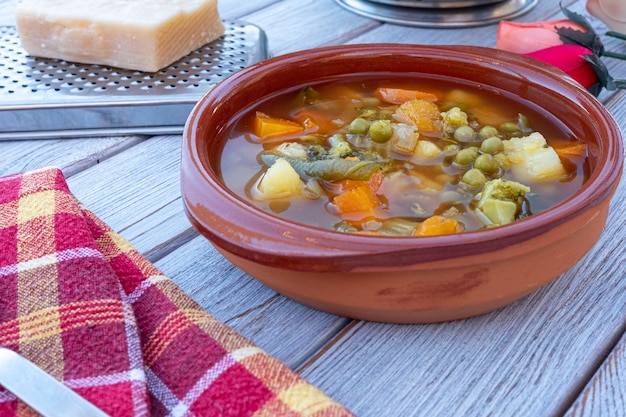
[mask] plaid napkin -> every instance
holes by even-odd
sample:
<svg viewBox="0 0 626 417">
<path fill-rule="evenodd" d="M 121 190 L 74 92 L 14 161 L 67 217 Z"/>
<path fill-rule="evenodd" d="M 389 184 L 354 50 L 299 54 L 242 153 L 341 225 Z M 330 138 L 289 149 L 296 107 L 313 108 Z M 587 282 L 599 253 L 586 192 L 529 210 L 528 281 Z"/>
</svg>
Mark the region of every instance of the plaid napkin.
<svg viewBox="0 0 626 417">
<path fill-rule="evenodd" d="M 350 412 L 305 381 L 279 361 L 203 310 L 129 244 L 93 214 L 81 206 L 71 194 L 61 171 L 55 167 L 42 169 L 0 178 L 0 345 L 13 349 L 35 362 L 66 385 L 112 416 L 329 416 L 352 416 Z M 0 416 L 32 416 L 34 412 L 9 392 L 0 387 Z"/>
</svg>

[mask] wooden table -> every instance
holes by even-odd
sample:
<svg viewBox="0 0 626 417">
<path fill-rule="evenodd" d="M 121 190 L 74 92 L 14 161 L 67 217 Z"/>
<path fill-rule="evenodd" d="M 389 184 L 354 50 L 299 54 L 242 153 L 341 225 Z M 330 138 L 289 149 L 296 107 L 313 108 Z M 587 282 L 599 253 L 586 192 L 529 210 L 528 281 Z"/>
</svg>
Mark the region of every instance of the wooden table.
<svg viewBox="0 0 626 417">
<path fill-rule="evenodd" d="M 605 233 L 584 259 L 556 280 L 514 304 L 493 313 L 461 321 L 427 325 L 394 325 L 356 321 L 310 309 L 279 295 L 225 261 L 206 240 L 196 234 L 183 213 L 179 187 L 180 135 L 0 141 L 0 176 L 51 164 L 61 167 L 75 196 L 124 236 L 214 316 L 227 323 L 360 416 L 614 416 L 626 414 L 626 252 L 622 247 L 626 234 L 626 185 L 622 182 L 614 198 Z M 346 43 L 400 42 L 404 43 L 494 45 L 497 25 L 451 29 L 420 28 L 387 24 L 356 15 L 331 0 L 219 0 L 222 18 L 242 20 L 260 26 L 266 33 L 273 56 L 305 48 Z M 626 92 L 604 92 L 600 98 L 624 129 L 626 125 Z M 541 1 L 518 21 L 532 21 L 563 17 L 556 1 Z M 0 2 L 0 23 L 10 24 L 15 0 Z M 626 61 L 608 60 L 611 71 L 616 77 L 626 78 Z M 583 0 L 562 1 L 564 6 L 586 15 Z M 618 41 L 607 41 L 609 48 L 626 53 L 626 46 Z M 598 20 L 593 20 L 601 34 L 607 29 Z"/>
</svg>

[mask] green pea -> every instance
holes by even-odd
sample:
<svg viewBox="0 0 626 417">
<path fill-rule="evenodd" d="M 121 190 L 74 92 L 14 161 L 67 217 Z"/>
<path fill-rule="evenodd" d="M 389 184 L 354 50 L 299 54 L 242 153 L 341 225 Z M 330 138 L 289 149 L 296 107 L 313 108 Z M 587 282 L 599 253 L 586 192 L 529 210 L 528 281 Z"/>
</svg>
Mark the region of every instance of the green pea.
<svg viewBox="0 0 626 417">
<path fill-rule="evenodd" d="M 475 159 L 474 164 L 474 168 L 478 169 L 486 174 L 493 174 L 499 171 L 499 166 L 495 158 L 490 154 L 481 154 Z"/>
<path fill-rule="evenodd" d="M 506 154 L 502 153 L 497 153 L 494 157 L 494 158 L 500 167 L 501 168 L 505 170 L 510 168 L 512 164 L 510 160 Z"/>
<path fill-rule="evenodd" d="M 465 173 L 462 178 L 462 182 L 472 187 L 481 187 L 485 184 L 487 180 L 485 175 L 480 169 L 472 168 Z"/>
<path fill-rule="evenodd" d="M 520 131 L 519 130 L 519 128 L 517 124 L 512 122 L 506 122 L 502 124 L 501 123 L 500 127 L 502 130 L 508 133 L 512 133 Z"/>
<path fill-rule="evenodd" d="M 361 117 L 358 117 L 351 122 L 349 126 L 349 132 L 353 134 L 361 134 L 363 135 L 367 133 L 370 127 L 370 126 L 369 122 L 365 119 Z"/>
<path fill-rule="evenodd" d="M 485 139 L 495 136 L 498 136 L 499 134 L 498 130 L 494 126 L 490 126 L 488 125 L 481 128 L 478 133 L 480 138 L 484 140 Z"/>
<path fill-rule="evenodd" d="M 495 154 L 504 150 L 504 145 L 502 141 L 499 137 L 495 136 L 491 136 L 483 141 L 480 148 L 481 152 L 491 154 Z"/>
<path fill-rule="evenodd" d="M 478 156 L 479 152 L 478 148 L 474 147 L 470 147 L 468 148 L 462 149 L 456 154 L 454 162 L 459 165 L 463 166 L 467 166 L 471 165 Z"/>
<path fill-rule="evenodd" d="M 469 142 L 475 140 L 476 133 L 473 128 L 467 125 L 465 125 L 457 128 L 454 132 L 454 138 L 459 141 L 462 142 Z"/>
<path fill-rule="evenodd" d="M 371 140 L 377 143 L 384 143 L 390 140 L 393 135 L 393 129 L 390 122 L 387 120 L 377 120 L 370 125 L 369 132 L 369 136 Z"/>
<path fill-rule="evenodd" d="M 459 152 L 460 148 L 460 146 L 456 144 L 449 144 L 444 147 L 443 152 L 446 155 L 451 156 L 455 155 Z"/>
</svg>

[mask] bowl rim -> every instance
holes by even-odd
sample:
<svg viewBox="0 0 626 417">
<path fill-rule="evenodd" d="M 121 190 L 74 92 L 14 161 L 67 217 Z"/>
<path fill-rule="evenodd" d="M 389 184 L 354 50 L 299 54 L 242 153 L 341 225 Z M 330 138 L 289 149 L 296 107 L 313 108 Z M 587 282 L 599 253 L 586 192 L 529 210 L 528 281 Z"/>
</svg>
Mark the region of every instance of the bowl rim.
<svg viewBox="0 0 626 417">
<path fill-rule="evenodd" d="M 240 257 L 267 265 L 279 265 L 288 269 L 335 271 L 380 264 L 380 256 L 392 256 L 395 264 L 406 265 L 492 251 L 507 245 L 531 239 L 565 222 L 573 217 L 581 215 L 612 195 L 621 176 L 624 156 L 621 131 L 614 118 L 598 100 L 569 76 L 552 66 L 528 57 L 491 48 L 460 45 L 420 45 L 382 43 L 330 46 L 299 51 L 274 57 L 242 69 L 219 83 L 206 93 L 193 108 L 184 127 L 181 184 L 185 211 L 193 225 L 217 247 Z M 337 60 L 379 53 L 410 55 L 416 58 L 427 57 L 467 63 L 481 61 L 480 65 L 505 66 L 509 77 L 530 77 L 532 82 L 551 82 L 564 87 L 564 91 L 555 93 L 587 110 L 592 109 L 602 115 L 611 140 L 598 140 L 599 160 L 586 182 L 576 193 L 548 210 L 504 226 L 452 235 L 421 237 L 392 237 L 342 233 L 298 223 L 261 210 L 243 199 L 227 188 L 207 162 L 202 160 L 201 141 L 197 134 L 202 113 L 224 106 L 231 92 L 245 88 L 246 84 L 257 82 L 265 75 L 289 65 L 303 65 L 323 59 Z M 227 216 L 212 212 L 212 221 L 203 220 L 196 212 L 197 201 L 192 201 L 192 180 L 185 170 L 195 170 L 204 183 L 214 193 L 211 198 L 232 209 Z M 251 240 L 230 238 L 234 223 L 227 218 L 234 215 L 243 223 L 235 227 L 252 228 L 256 238 Z M 341 257 L 341 261 L 332 260 Z"/>
</svg>

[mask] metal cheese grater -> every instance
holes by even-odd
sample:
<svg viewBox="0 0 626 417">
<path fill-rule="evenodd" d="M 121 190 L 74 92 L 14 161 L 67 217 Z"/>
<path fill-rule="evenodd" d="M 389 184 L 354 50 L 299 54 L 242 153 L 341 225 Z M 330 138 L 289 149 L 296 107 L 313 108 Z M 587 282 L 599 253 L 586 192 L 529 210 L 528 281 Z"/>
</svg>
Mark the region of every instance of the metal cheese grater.
<svg viewBox="0 0 626 417">
<path fill-rule="evenodd" d="M 264 32 L 255 25 L 239 21 L 225 21 L 226 31 L 225 35 L 157 73 L 147 73 L 104 66 L 79 64 L 56 60 L 31 57 L 22 49 L 15 26 L 0 26 L 0 139 L 18 139 L 59 138 L 135 134 L 177 134 L 181 132 L 187 117 L 196 101 L 214 85 L 234 72 L 268 57 L 267 40 Z"/>
</svg>

